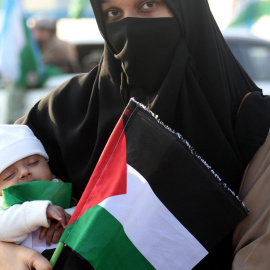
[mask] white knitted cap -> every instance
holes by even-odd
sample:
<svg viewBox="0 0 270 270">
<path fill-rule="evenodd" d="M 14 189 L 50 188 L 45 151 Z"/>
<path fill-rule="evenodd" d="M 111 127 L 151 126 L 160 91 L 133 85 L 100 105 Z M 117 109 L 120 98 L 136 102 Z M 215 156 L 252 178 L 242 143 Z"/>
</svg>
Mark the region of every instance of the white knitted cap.
<svg viewBox="0 0 270 270">
<path fill-rule="evenodd" d="M 48 160 L 49 158 L 42 144 L 33 133 L 29 127 L 25 125 L 12 125 L 5 124 L 0 126 L 0 174 L 8 167 L 14 163 L 26 157 L 36 154 L 40 155 L 44 157 Z"/>
</svg>

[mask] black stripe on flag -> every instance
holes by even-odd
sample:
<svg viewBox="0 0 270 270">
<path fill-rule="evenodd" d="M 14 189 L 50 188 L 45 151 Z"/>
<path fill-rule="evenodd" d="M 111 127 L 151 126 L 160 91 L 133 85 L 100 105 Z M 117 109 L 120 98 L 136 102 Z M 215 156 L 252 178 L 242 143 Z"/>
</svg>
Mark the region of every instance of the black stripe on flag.
<svg viewBox="0 0 270 270">
<path fill-rule="evenodd" d="M 214 172 L 208 164 L 200 157 L 196 153 L 186 140 L 184 140 L 180 134 L 174 132 L 157 120 L 155 116 L 141 105 L 134 100 L 131 100 L 126 109 L 122 117 L 125 125 L 125 131 L 127 143 L 127 163 L 133 167 L 144 176 L 157 196 L 167 208 L 206 249 L 210 251 L 235 228 L 238 223 L 248 215 L 248 211 L 243 204 L 226 185 Z"/>
</svg>

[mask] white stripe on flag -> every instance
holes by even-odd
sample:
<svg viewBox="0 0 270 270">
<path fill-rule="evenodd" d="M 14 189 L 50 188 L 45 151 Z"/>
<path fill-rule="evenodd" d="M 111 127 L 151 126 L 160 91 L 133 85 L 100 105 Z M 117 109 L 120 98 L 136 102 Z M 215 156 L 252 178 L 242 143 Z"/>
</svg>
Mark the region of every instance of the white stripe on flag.
<svg viewBox="0 0 270 270">
<path fill-rule="evenodd" d="M 150 186 L 140 173 L 127 164 L 127 194 L 110 197 L 99 204 L 108 211 L 122 224 L 127 235 L 136 247 L 155 268 L 161 270 L 168 269 L 173 270 L 186 269 L 188 270 L 192 268 L 203 258 L 209 253 L 186 228 L 174 217 L 153 192 Z"/>
</svg>

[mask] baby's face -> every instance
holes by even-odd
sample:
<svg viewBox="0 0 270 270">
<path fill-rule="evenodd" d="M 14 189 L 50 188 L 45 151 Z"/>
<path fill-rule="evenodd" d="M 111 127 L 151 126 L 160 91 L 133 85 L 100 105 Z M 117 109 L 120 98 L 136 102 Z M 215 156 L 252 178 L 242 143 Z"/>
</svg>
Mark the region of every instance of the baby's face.
<svg viewBox="0 0 270 270">
<path fill-rule="evenodd" d="M 0 193 L 2 196 L 2 189 L 6 188 L 13 185 L 26 182 L 40 180 L 52 180 L 54 177 L 45 158 L 39 155 L 32 155 L 18 161 L 14 163 L 3 171 L 0 175 Z"/>
</svg>

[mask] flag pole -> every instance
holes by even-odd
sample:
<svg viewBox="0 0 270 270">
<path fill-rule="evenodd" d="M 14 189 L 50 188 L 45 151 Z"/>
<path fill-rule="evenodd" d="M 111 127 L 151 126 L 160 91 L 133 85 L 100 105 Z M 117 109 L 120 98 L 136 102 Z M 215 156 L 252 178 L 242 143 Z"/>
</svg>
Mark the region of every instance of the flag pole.
<svg viewBox="0 0 270 270">
<path fill-rule="evenodd" d="M 57 246 L 57 247 L 52 256 L 50 262 L 52 266 L 53 267 L 54 267 L 63 249 L 64 245 L 64 243 L 60 242 L 59 243 Z"/>
</svg>

